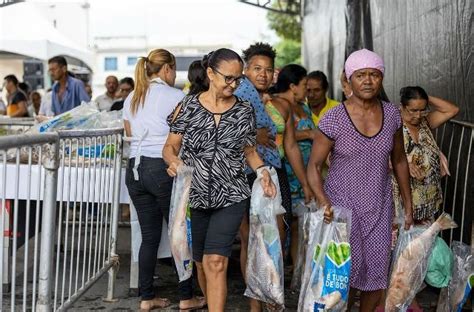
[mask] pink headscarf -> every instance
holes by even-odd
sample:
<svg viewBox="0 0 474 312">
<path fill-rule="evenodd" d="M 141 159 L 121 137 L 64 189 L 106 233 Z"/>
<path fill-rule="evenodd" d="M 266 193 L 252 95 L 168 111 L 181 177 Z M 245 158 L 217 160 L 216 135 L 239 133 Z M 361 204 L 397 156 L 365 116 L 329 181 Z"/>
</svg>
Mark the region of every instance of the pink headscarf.
<svg viewBox="0 0 474 312">
<path fill-rule="evenodd" d="M 384 63 L 381 57 L 376 53 L 366 49 L 362 49 L 354 52 L 350 54 L 345 63 L 345 73 L 348 80 L 350 80 L 350 78 L 354 72 L 361 69 L 369 68 L 378 69 L 384 76 L 384 69 L 385 71 Z"/>
</svg>

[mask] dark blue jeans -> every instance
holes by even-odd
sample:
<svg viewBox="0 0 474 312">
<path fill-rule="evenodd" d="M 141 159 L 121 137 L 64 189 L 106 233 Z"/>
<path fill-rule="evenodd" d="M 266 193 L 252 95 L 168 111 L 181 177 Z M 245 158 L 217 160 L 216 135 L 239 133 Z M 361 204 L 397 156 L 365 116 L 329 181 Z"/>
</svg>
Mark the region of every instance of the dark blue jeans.
<svg viewBox="0 0 474 312">
<path fill-rule="evenodd" d="M 142 156 L 140 164 L 138 168 L 139 176 L 139 180 L 135 181 L 132 170 L 135 158 L 130 159 L 126 173 L 126 183 L 130 197 L 136 209 L 141 230 L 142 237 L 142 241 L 139 252 L 139 282 L 140 292 L 142 300 L 149 300 L 155 297 L 153 286 L 153 281 L 154 271 L 157 260 L 157 253 L 161 238 L 163 217 L 168 224 L 169 218 L 169 211 L 173 181 L 173 178 L 169 177 L 166 171 L 167 166 L 162 158 L 152 158 Z M 179 283 L 180 300 L 184 300 L 191 299 L 193 295 L 192 278 Z"/>
</svg>

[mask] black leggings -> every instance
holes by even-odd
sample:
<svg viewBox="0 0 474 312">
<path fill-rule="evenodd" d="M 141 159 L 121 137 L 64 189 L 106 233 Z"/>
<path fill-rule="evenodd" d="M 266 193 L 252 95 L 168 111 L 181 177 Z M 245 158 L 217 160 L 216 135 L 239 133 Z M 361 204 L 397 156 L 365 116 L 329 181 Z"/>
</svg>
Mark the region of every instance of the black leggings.
<svg viewBox="0 0 474 312">
<path fill-rule="evenodd" d="M 155 296 L 153 285 L 153 279 L 157 258 L 158 249 L 161 239 L 163 217 L 168 224 L 169 218 L 169 211 L 173 180 L 166 172 L 167 167 L 162 158 L 151 158 L 142 156 L 140 164 L 138 168 L 139 180 L 135 181 L 132 170 L 134 163 L 134 158 L 130 159 L 126 173 L 126 183 L 130 197 L 136 209 L 141 230 L 142 237 L 142 241 L 139 252 L 139 282 L 140 292 L 142 300 L 152 300 Z M 184 300 L 191 299 L 193 295 L 192 278 L 179 283 L 180 300 Z"/>
</svg>

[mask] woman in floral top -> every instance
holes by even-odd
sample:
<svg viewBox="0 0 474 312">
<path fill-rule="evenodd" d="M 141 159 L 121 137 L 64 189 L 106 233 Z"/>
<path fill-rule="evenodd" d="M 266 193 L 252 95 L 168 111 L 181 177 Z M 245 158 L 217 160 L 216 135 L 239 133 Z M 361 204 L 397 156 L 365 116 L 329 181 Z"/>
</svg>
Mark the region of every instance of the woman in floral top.
<svg viewBox="0 0 474 312">
<path fill-rule="evenodd" d="M 442 202 L 441 183 L 441 153 L 433 136 L 432 131 L 442 125 L 457 114 L 459 110 L 455 105 L 447 101 L 432 96 L 428 96 L 424 89 L 418 86 L 412 87 L 403 87 L 400 92 L 401 98 L 401 109 L 403 124 L 404 145 L 410 171 L 410 182 L 412 194 L 413 214 L 414 221 L 420 223 L 433 221 L 440 208 Z M 402 205 L 399 194 L 398 186 L 394 182 L 394 196 L 395 206 L 398 210 Z"/>
<path fill-rule="evenodd" d="M 193 258 L 196 263 L 199 283 L 208 303 L 209 311 L 224 311 L 227 293 L 226 276 L 229 257 L 232 251 L 232 245 L 244 215 L 249 205 L 250 190 L 245 173 L 245 161 L 255 171 L 262 171 L 262 186 L 266 196 L 273 197 L 277 194 L 269 172 L 256 152 L 256 131 L 254 110 L 250 104 L 233 95 L 242 78 L 243 62 L 237 53 L 228 49 L 220 49 L 205 57 L 202 64 L 209 80 L 209 89 L 204 92 L 186 97 L 171 116 L 171 127 L 169 136 L 163 152 L 165 161 L 169 165 L 168 172 L 172 177 L 176 175 L 178 166 L 182 163 L 194 167 L 189 203 L 191 208 L 191 223 Z"/>
</svg>

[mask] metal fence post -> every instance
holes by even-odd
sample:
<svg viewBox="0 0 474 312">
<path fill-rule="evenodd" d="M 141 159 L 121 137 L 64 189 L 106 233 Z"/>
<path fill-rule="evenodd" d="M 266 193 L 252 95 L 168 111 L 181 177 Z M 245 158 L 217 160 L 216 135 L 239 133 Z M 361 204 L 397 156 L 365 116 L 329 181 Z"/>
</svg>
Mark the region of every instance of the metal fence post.
<svg viewBox="0 0 474 312">
<path fill-rule="evenodd" d="M 109 261 L 115 264 L 109 269 L 108 274 L 108 284 L 107 295 L 104 301 L 110 302 L 117 301 L 114 297 L 116 277 L 119 267 L 119 257 L 116 251 L 117 241 L 118 226 L 118 222 L 120 206 L 120 192 L 121 182 L 122 160 L 122 135 L 117 135 L 116 151 L 116 155 L 114 167 L 115 173 L 115 178 L 113 188 L 113 193 L 111 231 Z"/>
<path fill-rule="evenodd" d="M 51 292 L 53 280 L 53 252 L 55 232 L 56 199 L 57 193 L 57 182 L 59 162 L 59 140 L 50 145 L 51 148 L 43 160 L 43 166 L 45 170 L 45 186 L 43 202 L 43 207 L 41 231 L 41 241 L 38 292 L 38 298 L 36 307 L 39 312 L 52 310 L 52 299 Z"/>
</svg>

